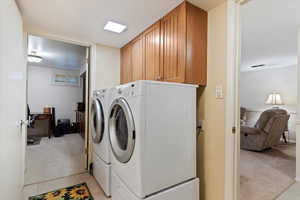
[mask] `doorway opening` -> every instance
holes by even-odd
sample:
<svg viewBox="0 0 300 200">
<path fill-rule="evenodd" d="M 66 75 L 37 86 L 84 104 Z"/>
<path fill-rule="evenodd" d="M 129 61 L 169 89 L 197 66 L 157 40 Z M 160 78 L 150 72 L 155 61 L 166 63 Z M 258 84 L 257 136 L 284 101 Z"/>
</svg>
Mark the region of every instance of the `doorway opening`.
<svg viewBox="0 0 300 200">
<path fill-rule="evenodd" d="M 257 0 L 251 0 L 241 6 L 240 10 L 241 28 L 241 59 L 239 81 L 240 107 L 240 150 L 239 170 L 240 176 L 240 199 L 245 200 L 255 200 L 259 199 L 270 200 L 276 199 L 293 184 L 295 183 L 296 173 L 296 128 L 298 101 L 298 55 L 297 48 L 298 31 L 300 24 L 300 15 L 297 9 L 300 5 L 299 1 L 286 2 L 267 0 L 263 1 Z"/>
<path fill-rule="evenodd" d="M 88 135 L 89 97 L 89 55 L 90 49 L 89 47 L 46 38 L 34 35 L 28 35 L 27 90 L 28 121 L 26 154 L 25 185 L 33 184 L 81 173 L 85 172 L 88 168 L 88 157 L 87 152 L 89 141 Z"/>
</svg>

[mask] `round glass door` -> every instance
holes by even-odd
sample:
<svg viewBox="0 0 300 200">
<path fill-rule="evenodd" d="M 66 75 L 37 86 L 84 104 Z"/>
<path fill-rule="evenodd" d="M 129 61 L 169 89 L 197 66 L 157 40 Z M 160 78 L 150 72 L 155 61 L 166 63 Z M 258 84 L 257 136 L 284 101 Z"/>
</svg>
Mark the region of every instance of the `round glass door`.
<svg viewBox="0 0 300 200">
<path fill-rule="evenodd" d="M 100 100 L 96 98 L 94 98 L 91 107 L 91 114 L 92 132 L 92 138 L 94 143 L 100 143 L 102 140 L 104 132 L 104 128 L 105 124 L 104 119 L 104 112 L 102 104 Z"/>
<path fill-rule="evenodd" d="M 134 122 L 131 111 L 128 104 L 124 98 L 118 98 L 113 102 L 110 110 L 109 127 L 109 136 L 112 150 L 114 155 L 120 162 L 125 163 L 129 161 L 133 153 L 134 148 L 135 144 L 135 129 Z"/>
</svg>

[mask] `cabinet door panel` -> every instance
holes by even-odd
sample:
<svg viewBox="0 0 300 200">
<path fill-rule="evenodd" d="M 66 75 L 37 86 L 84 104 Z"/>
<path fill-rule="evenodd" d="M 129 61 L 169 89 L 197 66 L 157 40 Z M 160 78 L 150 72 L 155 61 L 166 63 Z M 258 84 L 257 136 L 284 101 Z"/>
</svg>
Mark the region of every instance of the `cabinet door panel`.
<svg viewBox="0 0 300 200">
<path fill-rule="evenodd" d="M 133 41 L 132 44 L 132 81 L 141 80 L 143 80 L 145 72 L 144 71 L 144 56 L 143 41 L 143 37 L 139 37 Z"/>
<path fill-rule="evenodd" d="M 160 21 L 152 26 L 147 30 L 145 32 L 143 35 L 144 39 L 145 59 L 145 79 L 148 80 L 161 80 L 160 58 L 160 44 L 161 40 L 160 36 Z"/>
<path fill-rule="evenodd" d="M 165 17 L 163 18 L 161 23 L 162 29 L 162 52 L 163 62 L 162 60 L 163 66 L 163 77 L 164 81 L 177 82 L 184 82 L 185 78 L 186 42 L 186 15 L 185 4 L 178 7 Z"/>
<path fill-rule="evenodd" d="M 121 82 L 122 84 L 127 83 L 132 81 L 132 69 L 131 50 L 131 46 L 129 45 L 127 45 L 121 49 Z"/>
<path fill-rule="evenodd" d="M 185 79 L 186 77 L 185 83 L 198 84 L 203 86 L 206 85 L 207 80 L 207 23 L 208 19 L 207 12 L 191 4 L 187 4 L 187 47 L 186 74 Z"/>
</svg>

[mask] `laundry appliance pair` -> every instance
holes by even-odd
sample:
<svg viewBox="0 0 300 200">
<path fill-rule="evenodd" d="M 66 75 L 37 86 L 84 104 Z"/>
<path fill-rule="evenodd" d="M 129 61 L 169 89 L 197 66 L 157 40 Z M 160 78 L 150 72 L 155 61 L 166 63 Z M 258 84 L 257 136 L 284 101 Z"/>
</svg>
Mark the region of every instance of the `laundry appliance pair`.
<svg viewBox="0 0 300 200">
<path fill-rule="evenodd" d="M 92 105 L 92 121 L 93 127 L 94 154 L 98 160 L 94 162 L 94 175 L 108 196 L 111 195 L 113 200 L 139 200 L 143 199 L 156 200 L 199 200 L 199 181 L 196 177 L 196 86 L 187 84 L 170 83 L 153 81 L 139 81 L 118 86 L 105 91 L 107 99 L 103 97 L 105 104 L 101 107 L 97 102 L 101 95 L 94 95 L 94 103 Z M 96 142 L 105 140 L 103 147 L 108 149 L 100 150 L 101 142 Z M 97 155 L 102 153 L 107 156 L 107 162 L 103 159 L 105 156 Z M 103 109 L 103 115 L 95 111 Z"/>
</svg>

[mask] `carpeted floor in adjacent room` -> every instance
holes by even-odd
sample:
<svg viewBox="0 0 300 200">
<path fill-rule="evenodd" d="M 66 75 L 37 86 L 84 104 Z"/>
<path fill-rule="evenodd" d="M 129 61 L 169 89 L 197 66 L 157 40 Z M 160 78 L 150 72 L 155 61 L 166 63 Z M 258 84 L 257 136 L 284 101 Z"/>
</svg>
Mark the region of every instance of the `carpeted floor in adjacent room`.
<svg viewBox="0 0 300 200">
<path fill-rule="evenodd" d="M 293 142 L 289 144 L 282 144 L 277 146 L 270 150 L 263 152 L 253 152 L 249 151 L 241 150 L 240 157 L 240 200 L 271 200 L 275 199 L 291 185 L 295 182 L 296 162 L 296 146 Z"/>
</svg>

